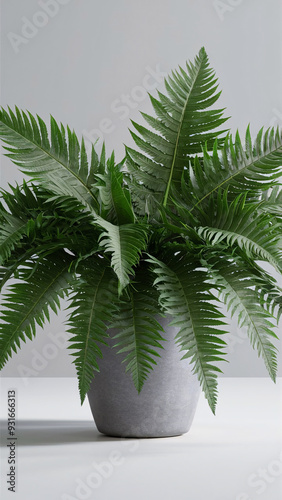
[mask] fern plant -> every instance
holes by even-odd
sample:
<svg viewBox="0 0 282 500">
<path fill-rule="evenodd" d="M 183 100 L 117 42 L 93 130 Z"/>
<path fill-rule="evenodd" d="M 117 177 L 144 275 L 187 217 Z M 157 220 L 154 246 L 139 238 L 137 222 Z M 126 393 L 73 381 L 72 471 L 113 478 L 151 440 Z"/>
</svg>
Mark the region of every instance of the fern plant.
<svg viewBox="0 0 282 500">
<path fill-rule="evenodd" d="M 123 352 L 126 368 L 139 392 L 161 354 L 164 334 L 157 320 L 159 314 L 170 315 L 179 332 L 175 340 L 185 359 L 189 358 L 211 408 L 215 412 L 217 396 L 217 376 L 226 357 L 225 346 L 226 320 L 221 308 L 222 302 L 238 320 L 239 326 L 247 329 L 251 344 L 263 359 L 271 378 L 275 380 L 277 365 L 275 339 L 275 323 L 282 313 L 282 293 L 276 281 L 261 265 L 266 261 L 282 273 L 282 200 L 279 180 L 282 170 L 282 135 L 279 129 L 260 130 L 253 142 L 247 128 L 244 146 L 237 132 L 234 139 L 223 125 L 226 121 L 222 110 L 214 106 L 220 95 L 215 75 L 203 47 L 193 62 L 175 71 L 165 80 L 166 94 L 158 92 L 158 97 L 150 96 L 155 115 L 142 114 L 149 127 L 132 122 L 134 130 L 130 132 L 138 149 L 127 147 L 124 160 L 117 164 L 113 153 L 107 160 L 104 145 L 99 157 L 93 146 L 89 158 L 83 140 L 79 142 L 75 133 L 51 118 L 50 133 L 42 119 L 17 108 L 0 111 L 0 134 L 7 155 L 29 179 L 1 192 L 0 276 L 3 293 L 0 334 L 0 369 L 25 341 L 34 337 L 37 325 L 42 327 L 51 310 L 57 311 L 62 297 L 67 299 L 68 320 L 67 327 L 71 337 L 69 346 L 77 371 L 82 403 L 99 366 L 102 345 L 108 342 L 110 325 L 118 328 L 114 348 L 118 357 Z"/>
</svg>

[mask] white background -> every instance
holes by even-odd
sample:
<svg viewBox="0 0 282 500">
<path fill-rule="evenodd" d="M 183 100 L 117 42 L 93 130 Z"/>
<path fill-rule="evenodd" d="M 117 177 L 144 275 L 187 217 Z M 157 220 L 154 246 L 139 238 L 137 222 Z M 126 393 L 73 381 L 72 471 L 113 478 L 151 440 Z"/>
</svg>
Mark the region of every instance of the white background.
<svg viewBox="0 0 282 500">
<path fill-rule="evenodd" d="M 262 125 L 282 125 L 281 30 L 281 0 L 225 0 L 220 1 L 198 0 L 82 0 L 57 0 L 52 15 L 44 13 L 42 5 L 55 4 L 46 0 L 1 0 L 1 102 L 3 106 L 16 104 L 49 120 L 49 114 L 76 130 L 77 134 L 97 139 L 106 120 L 107 133 L 103 133 L 108 153 L 114 148 L 119 159 L 123 156 L 123 144 L 132 142 L 128 130 L 130 125 L 129 114 L 132 119 L 139 120 L 139 110 L 151 112 L 149 99 L 142 97 L 143 82 L 157 83 L 152 73 L 158 67 L 160 71 L 166 73 L 193 58 L 201 46 L 205 45 L 212 66 L 217 73 L 222 94 L 220 101 L 230 119 L 229 125 L 234 133 L 238 127 L 242 135 L 250 121 L 254 135 Z M 60 313 L 43 331 L 38 328 L 37 338 L 23 346 L 21 353 L 10 361 L 2 372 L 2 376 L 19 376 L 26 367 L 32 376 L 75 376 L 74 368 L 62 342 L 64 313 Z M 224 367 L 227 376 L 265 376 L 266 372 L 262 360 L 257 358 L 243 334 L 239 334 L 233 322 L 231 326 L 230 363 Z M 8 182 L 20 181 L 22 177 L 15 166 L 6 158 L 1 158 L 1 186 L 7 187 Z M 130 98 L 129 104 L 120 109 L 121 100 Z M 50 336 L 59 335 L 62 343 L 50 340 Z"/>
</svg>

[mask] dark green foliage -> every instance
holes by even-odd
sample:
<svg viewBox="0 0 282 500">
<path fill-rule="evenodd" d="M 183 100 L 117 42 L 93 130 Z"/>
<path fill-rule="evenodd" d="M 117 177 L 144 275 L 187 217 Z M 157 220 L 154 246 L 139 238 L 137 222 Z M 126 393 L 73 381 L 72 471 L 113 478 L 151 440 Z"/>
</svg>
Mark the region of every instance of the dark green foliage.
<svg viewBox="0 0 282 500">
<path fill-rule="evenodd" d="M 156 114 L 156 118 L 143 113 L 145 119 L 155 132 L 153 132 L 142 126 L 132 122 L 139 135 L 131 132 L 133 138 L 136 144 L 146 155 L 127 148 L 127 163 L 129 171 L 132 175 L 132 193 L 137 205 L 140 196 L 138 187 L 142 184 L 143 194 L 141 201 L 148 195 L 152 195 L 156 202 L 162 202 L 166 206 L 169 194 L 172 186 L 179 186 L 183 172 L 188 168 L 191 158 L 196 154 L 201 153 L 204 143 L 209 150 L 213 148 L 214 140 L 224 132 L 215 130 L 227 120 L 223 116 L 223 109 L 209 109 L 218 99 L 220 94 L 217 90 L 217 81 L 214 71 L 209 67 L 207 55 L 203 47 L 193 63 L 187 63 L 185 70 L 180 68 L 165 80 L 167 96 L 158 92 L 159 100 L 150 96 L 153 107 Z"/>
<path fill-rule="evenodd" d="M 230 200 L 241 193 L 247 193 L 248 199 L 256 202 L 263 198 L 265 191 L 274 187 L 281 176 L 282 138 L 282 132 L 278 129 L 269 129 L 264 133 L 260 130 L 253 145 L 250 136 L 249 127 L 246 133 L 246 145 L 244 150 L 238 132 L 233 143 L 233 137 L 227 135 L 223 148 L 219 150 L 217 140 L 214 144 L 213 153 L 209 154 L 206 145 L 203 145 L 203 158 L 196 156 L 191 163 L 190 170 L 185 170 L 182 175 L 181 186 L 178 190 L 172 188 L 172 195 L 176 205 L 184 206 L 186 210 L 190 212 L 205 208 L 211 198 L 220 190 L 228 188 Z"/>
<path fill-rule="evenodd" d="M 146 226 L 139 224 L 126 224 L 119 226 L 115 226 L 105 221 L 101 221 L 99 225 L 103 225 L 105 232 L 102 233 L 99 240 L 101 248 L 107 253 L 111 253 L 111 265 L 115 272 L 119 280 L 119 294 L 129 283 L 133 268 L 137 265 L 142 251 L 146 249 L 147 231 Z"/>
<path fill-rule="evenodd" d="M 115 347 L 118 348 L 118 354 L 124 354 L 123 362 L 126 364 L 126 370 L 131 373 L 135 387 L 140 392 L 147 377 L 150 371 L 156 363 L 155 357 L 160 357 L 160 352 L 155 348 L 162 348 L 162 338 L 161 334 L 163 330 L 156 318 L 160 313 L 158 302 L 158 295 L 153 286 L 153 279 L 152 274 L 144 262 L 140 268 L 139 268 L 134 281 L 128 292 L 128 296 L 120 303 L 119 310 L 115 317 L 111 326 L 120 330 L 118 334 L 113 337 L 116 341 Z"/>
<path fill-rule="evenodd" d="M 163 334 L 158 318 L 162 314 L 170 314 L 179 330 L 176 341 L 185 358 L 189 358 L 214 413 L 217 399 L 217 375 L 224 360 L 226 323 L 219 307 L 223 302 L 247 331 L 251 344 L 263 358 L 272 380 L 277 374 L 275 320 L 279 321 L 282 311 L 282 292 L 275 279 L 262 267 L 265 262 L 282 274 L 282 194 L 280 181 L 282 170 L 282 133 L 280 129 L 261 129 L 253 143 L 248 127 L 243 145 L 238 132 L 234 137 L 220 128 L 226 120 L 221 109 L 213 107 L 220 96 L 214 71 L 210 67 L 203 47 L 193 62 L 172 73 L 165 81 L 166 95 L 149 96 L 156 116 L 142 115 L 149 128 L 133 122 L 132 136 L 139 150 L 127 147 L 125 158 L 117 164 L 113 153 L 108 159 L 104 144 L 99 156 L 93 146 L 88 156 L 83 138 L 80 142 L 74 132 L 51 118 L 49 133 L 43 120 L 18 109 L 0 110 L 0 135 L 8 156 L 30 179 L 1 193 L 0 214 L 0 286 L 3 291 L 2 323 L 0 329 L 0 369 L 27 338 L 32 339 L 36 332 L 36 325 L 43 326 L 50 309 L 56 312 L 61 298 L 69 296 L 68 330 L 71 335 L 70 346 L 77 372 L 82 403 L 98 368 L 102 344 L 107 344 L 111 325 L 118 328 L 114 349 L 131 375 L 136 388 L 139 392 L 162 352 Z"/>
<path fill-rule="evenodd" d="M 107 259 L 104 259 L 97 257 L 80 262 L 77 268 L 79 275 L 78 279 L 74 283 L 70 306 L 72 310 L 68 321 L 69 327 L 68 331 L 72 334 L 71 343 L 69 349 L 77 351 L 71 354 L 75 357 L 75 363 L 79 380 L 79 389 L 81 397 L 81 402 L 83 402 L 92 380 L 94 376 L 94 371 L 100 371 L 97 360 L 102 357 L 101 351 L 99 345 L 106 343 L 107 335 L 107 329 L 112 318 L 117 309 L 118 298 L 117 297 L 117 280 L 111 268 Z"/>
<path fill-rule="evenodd" d="M 258 212 L 259 204 L 251 203 L 246 204 L 246 195 L 242 194 L 238 196 L 229 204 L 227 198 L 228 193 L 226 192 L 220 195 L 210 203 L 209 209 L 206 213 L 202 212 L 200 221 L 206 225 L 194 229 L 205 242 L 213 247 L 225 243 L 231 248 L 239 248 L 245 253 L 246 257 L 265 260 L 271 264 L 280 272 L 282 269 L 281 224 L 277 222 L 273 223 L 273 218 L 268 214 Z"/>
<path fill-rule="evenodd" d="M 2 368 L 7 360 L 8 356 L 12 356 L 12 351 L 17 352 L 17 348 L 20 348 L 21 341 L 25 342 L 27 338 L 32 339 L 36 332 L 36 323 L 42 327 L 45 321 L 49 319 L 49 313 L 50 309 L 56 313 L 59 306 L 59 299 L 64 297 L 71 284 L 71 276 L 68 271 L 69 266 L 71 262 L 71 258 L 62 251 L 54 253 L 46 258 L 28 262 L 23 266 L 18 277 L 22 281 L 10 285 L 7 293 L 3 302 L 4 307 L 1 313 L 0 342 L 0 367 Z"/>
<path fill-rule="evenodd" d="M 273 316 L 261 302 L 260 297 L 256 289 L 253 289 L 254 285 L 259 289 L 262 287 L 262 283 L 253 274 L 251 270 L 238 259 L 232 261 L 225 258 L 217 259 L 211 259 L 209 263 L 214 284 L 221 287 L 220 295 L 230 311 L 232 315 L 236 314 L 238 321 L 239 327 L 246 327 L 252 346 L 257 349 L 259 356 L 263 357 L 267 369 L 272 379 L 275 381 L 277 365 L 276 356 L 276 349 L 270 341 L 271 337 L 277 338 L 274 332 Z M 269 297 L 265 302 L 269 305 Z"/>
<path fill-rule="evenodd" d="M 212 302 L 217 298 L 212 294 L 207 272 L 203 269 L 200 261 L 188 255 L 181 250 L 172 248 L 163 255 L 163 262 L 152 257 L 148 260 L 153 264 L 153 269 L 156 275 L 155 285 L 160 294 L 160 302 L 165 312 L 175 318 L 171 324 L 178 327 L 179 331 L 176 340 L 184 353 L 183 358 L 191 358 L 194 370 L 197 374 L 212 411 L 215 412 L 217 393 L 216 373 L 221 371 L 215 363 L 223 360 L 224 351 L 221 351 L 225 344 L 220 336 L 227 331 L 220 329 L 226 324 L 222 321 L 223 315 Z"/>
<path fill-rule="evenodd" d="M 68 129 L 68 146 L 64 126 L 59 127 L 52 116 L 51 119 L 51 141 L 49 141 L 46 125 L 40 117 L 36 119 L 29 113 L 20 112 L 17 107 L 15 114 L 9 108 L 9 113 L 2 109 L 0 113 L 0 136 L 4 142 L 10 146 L 3 146 L 9 152 L 5 154 L 19 167 L 22 172 L 30 176 L 34 181 L 38 181 L 41 186 L 59 195 L 73 197 L 88 208 L 94 210 L 98 208 L 98 203 L 89 186 L 89 178 L 92 172 L 88 170 L 82 144 L 82 155 L 80 155 L 80 146 L 76 134 Z"/>
</svg>

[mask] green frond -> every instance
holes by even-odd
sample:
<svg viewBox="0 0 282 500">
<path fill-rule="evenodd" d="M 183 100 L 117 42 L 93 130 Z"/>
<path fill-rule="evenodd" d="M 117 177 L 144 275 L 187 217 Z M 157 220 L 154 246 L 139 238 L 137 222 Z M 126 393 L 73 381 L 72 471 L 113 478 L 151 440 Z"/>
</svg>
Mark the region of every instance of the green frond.
<svg viewBox="0 0 282 500">
<path fill-rule="evenodd" d="M 39 116 L 36 120 L 32 114 L 21 111 L 16 107 L 15 114 L 10 108 L 8 112 L 1 108 L 0 113 L 0 138 L 9 146 L 3 147 L 8 151 L 6 155 L 18 166 L 22 172 L 28 175 L 35 181 L 39 182 L 42 187 L 58 195 L 73 197 L 93 212 L 98 209 L 98 203 L 89 186 L 89 179 L 93 173 L 88 165 L 84 142 L 80 145 L 75 134 L 68 127 L 67 134 L 63 126 L 59 127 L 54 118 L 51 116 L 51 136 L 49 140 L 47 126 Z"/>
<path fill-rule="evenodd" d="M 270 214 L 276 218 L 281 222 L 282 216 L 282 192 L 281 185 L 276 185 L 272 190 L 271 188 L 268 192 L 264 192 L 262 195 L 262 202 L 260 207 L 261 211 L 265 212 Z"/>
<path fill-rule="evenodd" d="M 15 270 L 18 266 L 16 262 L 15 268 L 12 268 L 14 267 L 9 265 L 1 266 L 0 267 L 0 290 L 1 292 L 3 288 L 7 282 L 13 275 Z"/>
<path fill-rule="evenodd" d="M 193 63 L 187 63 L 185 70 L 180 68 L 165 80 L 167 96 L 159 92 L 158 99 L 151 97 L 151 101 L 157 117 L 155 118 L 143 113 L 143 116 L 154 132 L 136 123 L 132 122 L 138 134 L 131 132 L 132 137 L 143 153 L 136 153 L 131 148 L 127 148 L 127 163 L 128 169 L 132 176 L 133 186 L 142 187 L 145 196 L 148 189 L 154 185 L 155 199 L 156 205 L 160 203 L 167 204 L 168 199 L 172 185 L 179 185 L 183 171 L 188 168 L 191 157 L 202 151 L 202 145 L 206 143 L 208 150 L 212 149 L 215 139 L 227 131 L 216 131 L 227 119 L 222 118 L 223 110 L 211 108 L 221 94 L 217 90 L 217 80 L 213 71 L 209 66 L 208 58 L 203 47 Z"/>
<path fill-rule="evenodd" d="M 259 266 L 256 262 L 250 262 L 250 266 L 255 277 L 255 290 L 258 295 L 260 302 L 261 306 L 265 308 L 269 313 L 277 319 L 277 324 L 279 323 L 282 313 L 282 288 L 278 284 L 275 278 L 266 271 Z"/>
<path fill-rule="evenodd" d="M 106 340 L 108 336 L 107 330 L 114 314 L 117 309 L 118 296 L 117 289 L 117 280 L 107 260 L 99 257 L 92 257 L 80 263 L 77 270 L 79 275 L 73 287 L 73 295 L 71 299 L 69 308 L 73 309 L 68 320 L 68 331 L 71 336 L 69 349 L 76 351 L 70 354 L 75 357 L 74 363 L 76 367 L 79 384 L 79 390 L 82 404 L 93 379 L 95 371 L 99 371 L 98 360 L 102 355 L 100 348 L 101 344 L 106 344 Z"/>
<path fill-rule="evenodd" d="M 25 183 L 20 188 L 18 185 L 15 187 L 10 186 L 11 192 L 2 190 L 1 194 L 0 215 L 0 262 L 3 265 L 9 262 L 9 268 L 14 258 L 20 259 L 20 254 L 26 253 L 27 247 L 31 249 L 37 233 L 46 230 L 46 225 L 44 228 L 41 202 L 35 192 Z M 31 257 L 32 253 L 28 256 Z"/>
<path fill-rule="evenodd" d="M 5 217 L 6 223 L 1 225 L 0 232 L 0 266 L 7 261 L 11 255 L 12 251 L 16 248 L 20 241 L 27 232 L 28 228 L 27 223 L 7 213 L 5 215 L 1 214 L 4 219 Z"/>
<path fill-rule="evenodd" d="M 108 161 L 103 174 L 96 174 L 96 178 L 94 188 L 100 193 L 98 198 L 101 204 L 100 215 L 105 219 L 112 223 L 120 225 L 124 224 L 135 223 L 135 218 L 131 201 L 130 192 L 123 180 L 123 172 L 120 170 L 121 166 L 120 164 L 116 165 L 114 159 L 114 154 Z"/>
<path fill-rule="evenodd" d="M 156 210 L 156 201 L 155 190 L 148 188 L 144 192 L 144 185 L 140 184 L 140 185 L 136 184 L 128 175 L 126 178 L 126 182 L 129 188 L 132 202 L 134 206 L 134 212 L 143 218 L 146 217 L 147 220 L 158 219 L 158 213 Z"/>
<path fill-rule="evenodd" d="M 211 155 L 203 144 L 203 158 L 196 157 L 191 163 L 190 169 L 184 172 L 180 193 L 174 189 L 172 195 L 176 202 L 183 201 L 189 211 L 193 211 L 198 208 L 204 208 L 210 197 L 217 195 L 217 191 L 228 189 L 230 198 L 234 197 L 243 192 L 248 192 L 249 200 L 257 201 L 261 199 L 263 193 L 277 184 L 277 180 L 281 175 L 282 151 L 282 133 L 278 128 L 267 129 L 264 134 L 261 128 L 253 144 L 251 140 L 249 128 L 246 133 L 246 144 L 245 149 L 237 132 L 235 142 L 231 135 L 226 138 L 223 148 L 219 150 L 219 146 L 216 141 Z"/>
<path fill-rule="evenodd" d="M 228 203 L 227 198 L 227 191 L 218 194 L 217 200 L 210 204 L 209 211 L 201 213 L 201 221 L 208 225 L 196 227 L 195 232 L 206 242 L 213 247 L 223 243 L 232 248 L 238 248 L 242 250 L 248 258 L 259 259 L 269 262 L 278 272 L 282 272 L 282 239 L 281 224 L 277 223 L 273 224 L 271 217 L 267 214 L 258 212 L 259 203 L 246 203 L 246 194 L 237 196 L 232 203 Z"/>
<path fill-rule="evenodd" d="M 153 270 L 157 276 L 155 284 L 160 294 L 160 302 L 166 314 L 170 315 L 174 318 L 172 325 L 179 327 L 179 331 L 176 340 L 180 346 L 181 350 L 185 352 L 183 358 L 191 358 L 194 373 L 196 373 L 212 411 L 215 412 L 217 397 L 217 373 L 222 371 L 214 363 L 224 360 L 223 356 L 225 352 L 221 351 L 225 344 L 220 335 L 227 333 L 220 328 L 226 324 L 222 320 L 223 316 L 212 302 L 217 299 L 211 292 L 212 286 L 209 282 L 209 277 L 199 261 L 192 257 L 188 257 L 185 251 L 169 251 L 162 257 L 162 262 L 153 257 L 148 258 L 153 265 Z"/>
<path fill-rule="evenodd" d="M 120 226 L 112 224 L 100 218 L 96 218 L 97 222 L 104 230 L 100 237 L 100 247 L 107 253 L 111 253 L 111 265 L 117 275 L 119 282 L 119 294 L 121 294 L 122 290 L 130 283 L 130 278 L 134 273 L 134 267 L 138 264 L 141 253 L 145 250 L 147 245 L 148 231 L 144 224 L 125 224 Z"/>
<path fill-rule="evenodd" d="M 87 253 L 95 247 L 98 248 L 98 240 L 101 230 L 94 225 L 93 215 L 79 202 L 73 198 L 65 196 L 54 195 L 40 187 L 34 185 L 28 186 L 25 182 L 22 186 L 10 187 L 11 191 L 2 191 L 2 197 L 3 203 L 0 207 L 0 217 L 4 222 L 6 216 L 23 228 L 21 232 L 22 236 L 15 244 L 12 256 L 20 257 L 19 253 L 23 254 L 34 249 L 31 253 L 40 254 L 53 251 L 59 248 L 67 248 L 78 256 L 83 253 Z M 7 257 L 0 249 L 0 257 Z M 2 230 L 0 227 L 0 235 Z M 5 239 L 3 243 L 5 246 Z"/>
<path fill-rule="evenodd" d="M 163 329 L 156 318 L 161 312 L 158 302 L 158 295 L 153 286 L 153 282 L 152 273 L 148 270 L 148 266 L 142 261 L 132 285 L 129 289 L 126 298 L 121 303 L 118 311 L 111 326 L 120 330 L 113 338 L 117 341 L 113 348 L 118 348 L 117 355 L 123 354 L 123 361 L 126 365 L 126 372 L 130 372 L 135 386 L 138 392 L 140 392 L 146 379 L 156 363 L 155 358 L 161 355 L 158 350 L 162 348 L 163 336 L 162 338 Z"/>
<path fill-rule="evenodd" d="M 0 326 L 0 367 L 1 369 L 12 355 L 12 351 L 17 352 L 17 348 L 20 348 L 21 341 L 26 342 L 26 338 L 32 339 L 36 332 L 36 324 L 42 327 L 47 319 L 49 322 L 49 310 L 51 309 L 56 313 L 60 303 L 60 298 L 64 297 L 70 287 L 71 275 L 67 272 L 72 259 L 64 252 L 57 252 L 43 259 L 39 259 L 34 262 L 26 262 L 20 273 L 21 282 L 10 285 L 7 293 L 3 295 L 3 309 L 0 316 L 1 321 Z"/>
<path fill-rule="evenodd" d="M 230 311 L 232 316 L 236 316 L 240 328 L 246 327 L 251 344 L 257 351 L 259 356 L 263 357 L 266 367 L 271 377 L 275 382 L 277 367 L 276 353 L 277 349 L 269 339 L 277 337 L 273 330 L 274 329 L 273 318 L 272 314 L 262 305 L 258 291 L 261 287 L 262 283 L 250 271 L 247 267 L 238 261 L 225 258 L 221 256 L 216 261 L 216 257 L 209 262 L 211 271 L 212 281 L 220 290 L 220 297 L 227 306 Z M 272 298 L 271 294 L 265 298 L 266 305 L 271 305 Z M 264 292 L 266 290 L 264 284 Z"/>
</svg>

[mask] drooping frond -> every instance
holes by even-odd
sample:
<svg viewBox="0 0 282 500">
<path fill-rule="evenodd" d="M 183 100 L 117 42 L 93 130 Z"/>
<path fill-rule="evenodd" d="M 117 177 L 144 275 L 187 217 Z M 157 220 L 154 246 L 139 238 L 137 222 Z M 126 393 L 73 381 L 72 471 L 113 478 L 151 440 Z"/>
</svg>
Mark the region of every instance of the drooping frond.
<svg viewBox="0 0 282 500">
<path fill-rule="evenodd" d="M 107 329 L 117 308 L 118 295 L 117 292 L 117 280 L 115 275 L 110 267 L 107 259 L 96 257 L 92 257 L 82 262 L 78 267 L 79 277 L 73 287 L 74 295 L 72 296 L 69 308 L 73 309 L 68 321 L 68 331 L 72 336 L 70 343 L 69 349 L 74 350 L 72 354 L 75 358 L 74 362 L 77 370 L 79 385 L 79 390 L 82 404 L 93 379 L 95 371 L 99 371 L 98 359 L 102 357 L 100 348 L 101 344 L 106 344 L 106 339 L 108 335 Z"/>
<path fill-rule="evenodd" d="M 257 351 L 259 356 L 263 357 L 266 367 L 272 379 L 275 381 L 277 368 L 276 353 L 277 349 L 271 342 L 271 338 L 278 338 L 274 332 L 273 315 L 261 303 L 258 291 L 261 284 L 259 280 L 251 273 L 249 269 L 238 260 L 236 261 L 222 257 L 214 258 L 210 261 L 210 267 L 213 283 L 220 288 L 220 296 L 230 311 L 232 316 L 235 315 L 238 320 L 239 328 L 246 327 L 251 344 Z M 271 306 L 272 299 L 271 294 L 265 298 L 265 303 Z"/>
<path fill-rule="evenodd" d="M 130 276 L 134 275 L 134 267 L 138 264 L 140 257 L 142 251 L 146 249 L 147 239 L 147 230 L 145 225 L 139 224 L 125 224 L 120 226 L 112 224 L 100 218 L 96 221 L 103 227 L 104 231 L 101 235 L 100 240 L 100 245 L 104 250 L 106 252 L 111 254 L 111 265 L 115 272 L 119 280 L 119 294 L 127 286 L 130 281 Z"/>
<path fill-rule="evenodd" d="M 158 295 L 153 285 L 152 273 L 148 270 L 148 266 L 142 261 L 133 283 L 128 291 L 127 298 L 123 300 L 111 326 L 120 330 L 114 337 L 116 341 L 114 348 L 118 348 L 117 355 L 123 354 L 123 361 L 126 365 L 126 371 L 130 373 L 137 391 L 140 392 L 146 379 L 156 363 L 155 358 L 161 355 L 159 351 L 162 347 L 162 335 L 163 329 L 156 318 L 161 312 L 158 302 Z"/>
<path fill-rule="evenodd" d="M 6 155 L 18 166 L 22 172 L 30 176 L 35 182 L 39 182 L 42 187 L 58 195 L 73 197 L 93 212 L 98 209 L 98 203 L 91 189 L 91 185 L 94 173 L 88 164 L 84 141 L 80 145 L 74 132 L 67 128 L 67 134 L 63 126 L 59 127 L 55 119 L 51 116 L 51 132 L 49 140 L 46 125 L 39 116 L 36 120 L 32 114 L 23 112 L 16 108 L 14 113 L 9 108 L 9 113 L 2 108 L 0 112 L 0 138 L 7 144 L 4 148 L 8 151 Z M 95 160 L 91 163 L 95 166 Z"/>
<path fill-rule="evenodd" d="M 15 267 L 13 270 L 13 266 L 7 265 L 4 266 L 0 266 L 0 290 L 1 292 L 3 288 L 7 282 L 13 276 L 14 270 L 19 266 L 15 265 Z"/>
<path fill-rule="evenodd" d="M 168 252 L 163 256 L 162 262 L 151 256 L 149 260 L 153 265 L 153 269 L 157 276 L 155 284 L 160 294 L 160 302 L 167 314 L 175 318 L 171 324 L 180 328 L 176 339 L 181 349 L 185 353 L 183 358 L 191 358 L 193 370 L 197 375 L 208 402 L 213 412 L 215 411 L 217 396 L 217 373 L 221 371 L 215 363 L 225 360 L 222 355 L 226 354 L 222 350 L 225 344 L 220 335 L 227 333 L 220 328 L 226 324 L 222 321 L 223 315 L 211 301 L 217 300 L 211 292 L 212 285 L 208 283 L 208 275 L 199 261 L 192 257 L 188 257 L 182 250 Z"/>
<path fill-rule="evenodd" d="M 134 186 L 142 186 L 143 194 L 142 199 L 153 190 L 156 202 L 166 205 L 170 191 L 172 185 L 179 185 L 183 171 L 189 167 L 189 162 L 192 156 L 202 152 L 202 146 L 205 142 L 209 150 L 213 147 L 214 140 L 225 131 L 215 131 L 226 119 L 222 118 L 223 110 L 210 108 L 218 99 L 220 94 L 214 72 L 209 66 L 208 58 L 203 47 L 193 63 L 187 63 L 185 70 L 180 68 L 165 80 L 167 96 L 159 92 L 158 99 L 151 97 L 151 101 L 157 117 L 152 117 L 143 113 L 143 116 L 154 132 L 132 121 L 138 135 L 131 131 L 132 138 L 143 153 L 137 152 L 131 148 L 127 148 L 127 165 L 133 181 L 132 186 L 133 197 L 138 198 L 138 194 L 134 192 Z"/>
<path fill-rule="evenodd" d="M 36 324 L 42 327 L 45 321 L 49 319 L 49 310 L 51 309 L 56 313 L 60 302 L 60 298 L 64 297 L 70 287 L 71 276 L 68 270 L 72 258 L 62 251 L 50 255 L 46 258 L 32 262 L 26 263 L 20 274 L 21 282 L 12 284 L 4 296 L 3 307 L 0 318 L 0 368 L 2 368 L 8 359 L 12 355 L 12 351 L 17 352 L 17 348 L 20 348 L 21 341 L 25 342 L 27 338 L 32 339 L 36 332 Z"/>
</svg>

